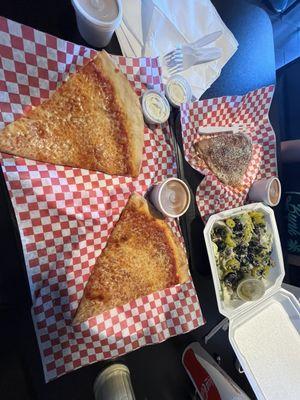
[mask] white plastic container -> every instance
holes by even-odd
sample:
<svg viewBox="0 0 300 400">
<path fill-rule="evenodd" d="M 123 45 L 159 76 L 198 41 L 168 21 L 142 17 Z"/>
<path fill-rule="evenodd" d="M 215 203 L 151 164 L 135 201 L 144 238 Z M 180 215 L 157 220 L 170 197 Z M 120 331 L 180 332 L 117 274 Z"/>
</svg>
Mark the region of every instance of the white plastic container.
<svg viewBox="0 0 300 400">
<path fill-rule="evenodd" d="M 119 26 L 121 22 L 122 18 L 122 4 L 121 0 L 114 0 L 117 4 L 118 9 L 118 13 L 116 18 L 110 21 L 97 19 L 91 15 L 83 8 L 78 0 L 71 0 L 76 13 L 76 17 L 78 29 L 82 37 L 93 47 L 102 48 L 108 45 L 111 39 L 114 32 Z"/>
<path fill-rule="evenodd" d="M 281 288 L 284 275 L 284 266 L 280 241 L 274 214 L 271 208 L 260 203 L 254 203 L 216 214 L 210 217 L 204 230 L 205 240 L 212 272 L 219 311 L 229 319 L 229 339 L 258 399 L 271 400 L 300 400 L 300 305 L 294 295 Z M 221 287 L 212 246 L 211 231 L 216 222 L 250 210 L 258 210 L 263 212 L 268 225 L 273 234 L 273 250 L 271 256 L 275 264 L 265 282 L 266 288 L 265 294 L 258 300 L 245 302 L 238 300 L 232 301 L 228 304 L 221 299 Z"/>
</svg>

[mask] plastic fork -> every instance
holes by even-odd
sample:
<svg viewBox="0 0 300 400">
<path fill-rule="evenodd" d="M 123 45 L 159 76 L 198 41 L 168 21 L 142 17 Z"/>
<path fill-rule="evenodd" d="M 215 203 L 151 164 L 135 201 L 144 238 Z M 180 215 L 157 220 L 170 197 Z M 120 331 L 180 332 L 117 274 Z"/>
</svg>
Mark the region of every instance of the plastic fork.
<svg viewBox="0 0 300 400">
<path fill-rule="evenodd" d="M 195 65 L 208 62 L 217 59 L 221 56 L 221 48 L 206 48 L 208 49 L 195 50 L 188 53 L 184 53 L 180 50 L 182 49 L 178 49 L 173 53 L 172 57 L 167 60 L 168 61 L 164 60 L 169 73 L 171 75 L 179 73 Z"/>
<path fill-rule="evenodd" d="M 221 49 L 216 47 L 210 48 L 203 47 L 218 39 L 221 35 L 223 31 L 217 31 L 203 37 L 192 43 L 178 46 L 172 51 L 166 54 L 163 58 L 164 63 L 166 66 L 170 75 L 176 74 L 181 72 L 191 67 L 191 66 L 212 61 L 219 58 L 221 55 Z"/>
<path fill-rule="evenodd" d="M 175 49 L 164 55 L 164 59 L 167 61 L 168 59 L 172 57 L 173 53 L 179 48 L 181 49 L 183 53 L 190 53 L 190 52 L 195 50 L 199 50 L 203 47 L 215 41 L 222 35 L 222 31 L 217 31 L 206 35 L 199 39 L 194 42 L 188 44 L 184 44 L 176 47 Z"/>
</svg>

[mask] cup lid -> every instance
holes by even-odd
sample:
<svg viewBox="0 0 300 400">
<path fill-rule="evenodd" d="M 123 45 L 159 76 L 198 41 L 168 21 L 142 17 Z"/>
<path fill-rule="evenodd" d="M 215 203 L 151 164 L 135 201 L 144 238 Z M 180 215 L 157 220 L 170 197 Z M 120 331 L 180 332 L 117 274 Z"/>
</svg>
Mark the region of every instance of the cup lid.
<svg viewBox="0 0 300 400">
<path fill-rule="evenodd" d="M 160 92 L 156 90 L 147 90 L 142 97 L 142 107 L 143 113 L 147 122 L 155 124 L 161 124 L 167 121 L 169 117 L 170 113 L 170 106 L 165 96 Z"/>
<path fill-rule="evenodd" d="M 179 75 L 173 75 L 168 81 L 166 85 L 166 96 L 171 104 L 175 107 L 180 107 L 181 104 L 185 103 L 190 102 L 192 98 L 192 94 L 191 87 L 189 83 L 183 76 Z"/>
<path fill-rule="evenodd" d="M 122 12 L 122 1 L 120 0 L 113 0 L 115 1 L 118 8 L 118 12 L 117 17 L 110 21 L 107 21 L 101 20 L 89 14 L 80 3 L 78 0 L 71 0 L 76 12 L 80 13 L 85 19 L 92 23 L 92 24 L 101 26 L 104 30 L 108 30 L 115 29 L 118 27 L 121 22 L 123 10 Z"/>
</svg>

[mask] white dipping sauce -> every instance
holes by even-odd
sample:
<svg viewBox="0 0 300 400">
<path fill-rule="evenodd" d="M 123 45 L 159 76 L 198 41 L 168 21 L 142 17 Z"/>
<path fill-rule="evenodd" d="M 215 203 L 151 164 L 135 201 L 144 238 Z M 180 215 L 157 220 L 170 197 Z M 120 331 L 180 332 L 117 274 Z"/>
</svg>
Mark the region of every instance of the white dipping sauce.
<svg viewBox="0 0 300 400">
<path fill-rule="evenodd" d="M 118 15 L 118 6 L 116 0 L 78 0 L 78 3 L 84 10 L 87 13 L 92 17 L 101 21 L 109 22 L 115 20 Z"/>
<path fill-rule="evenodd" d="M 170 108 L 167 99 L 163 95 L 158 92 L 153 90 L 148 90 L 150 91 L 145 92 L 143 96 L 142 102 L 143 112 L 148 122 L 153 123 L 162 123 L 166 122 L 170 114 Z"/>
<path fill-rule="evenodd" d="M 168 86 L 170 96 L 175 104 L 179 104 L 184 103 L 187 101 L 187 96 L 186 91 L 182 84 L 180 82 L 172 81 L 174 82 L 170 82 L 169 87 Z"/>
<path fill-rule="evenodd" d="M 175 107 L 179 107 L 184 103 L 190 102 L 192 98 L 192 95 L 191 88 L 188 82 L 185 78 L 180 75 L 173 75 L 168 81 L 166 85 L 166 95 L 170 103 Z"/>
</svg>

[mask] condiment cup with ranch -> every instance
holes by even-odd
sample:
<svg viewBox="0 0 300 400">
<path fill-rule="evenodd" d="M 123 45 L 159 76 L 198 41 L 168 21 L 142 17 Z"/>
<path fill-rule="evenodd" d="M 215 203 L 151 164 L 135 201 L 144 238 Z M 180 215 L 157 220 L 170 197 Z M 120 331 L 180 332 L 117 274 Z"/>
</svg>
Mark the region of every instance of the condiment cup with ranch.
<svg viewBox="0 0 300 400">
<path fill-rule="evenodd" d="M 260 201 L 270 206 L 275 206 L 279 203 L 281 196 L 281 185 L 279 179 L 276 177 L 271 177 L 271 178 L 259 180 L 254 182 L 249 191 L 249 201 L 254 202 Z"/>
<path fill-rule="evenodd" d="M 237 290 L 237 294 L 240 299 L 244 301 L 255 301 L 261 298 L 262 298 L 265 293 L 265 287 L 262 281 L 255 278 L 248 277 L 248 278 L 243 279 L 238 285 Z"/>
<path fill-rule="evenodd" d="M 150 200 L 155 207 L 164 215 L 168 217 L 176 218 L 182 216 L 187 210 L 190 204 L 191 198 L 189 189 L 187 185 L 181 180 L 177 178 L 172 177 L 165 180 L 161 183 L 154 186 L 150 194 Z"/>
<path fill-rule="evenodd" d="M 82 37 L 93 47 L 102 48 L 108 45 L 114 32 L 120 24 L 122 19 L 122 4 L 121 0 L 72 0 L 72 3 L 75 10 L 78 29 Z"/>
<path fill-rule="evenodd" d="M 150 124 L 162 124 L 168 120 L 170 113 L 170 106 L 166 98 L 163 93 L 151 89 L 144 92 L 144 93 L 141 99 L 142 109 L 145 121 Z"/>
<path fill-rule="evenodd" d="M 191 101 L 192 97 L 192 91 L 190 86 L 188 82 L 185 78 L 180 75 L 173 75 L 168 81 L 166 85 L 166 96 L 170 103 L 173 107 L 180 108 L 181 104 L 183 104 Z"/>
</svg>

